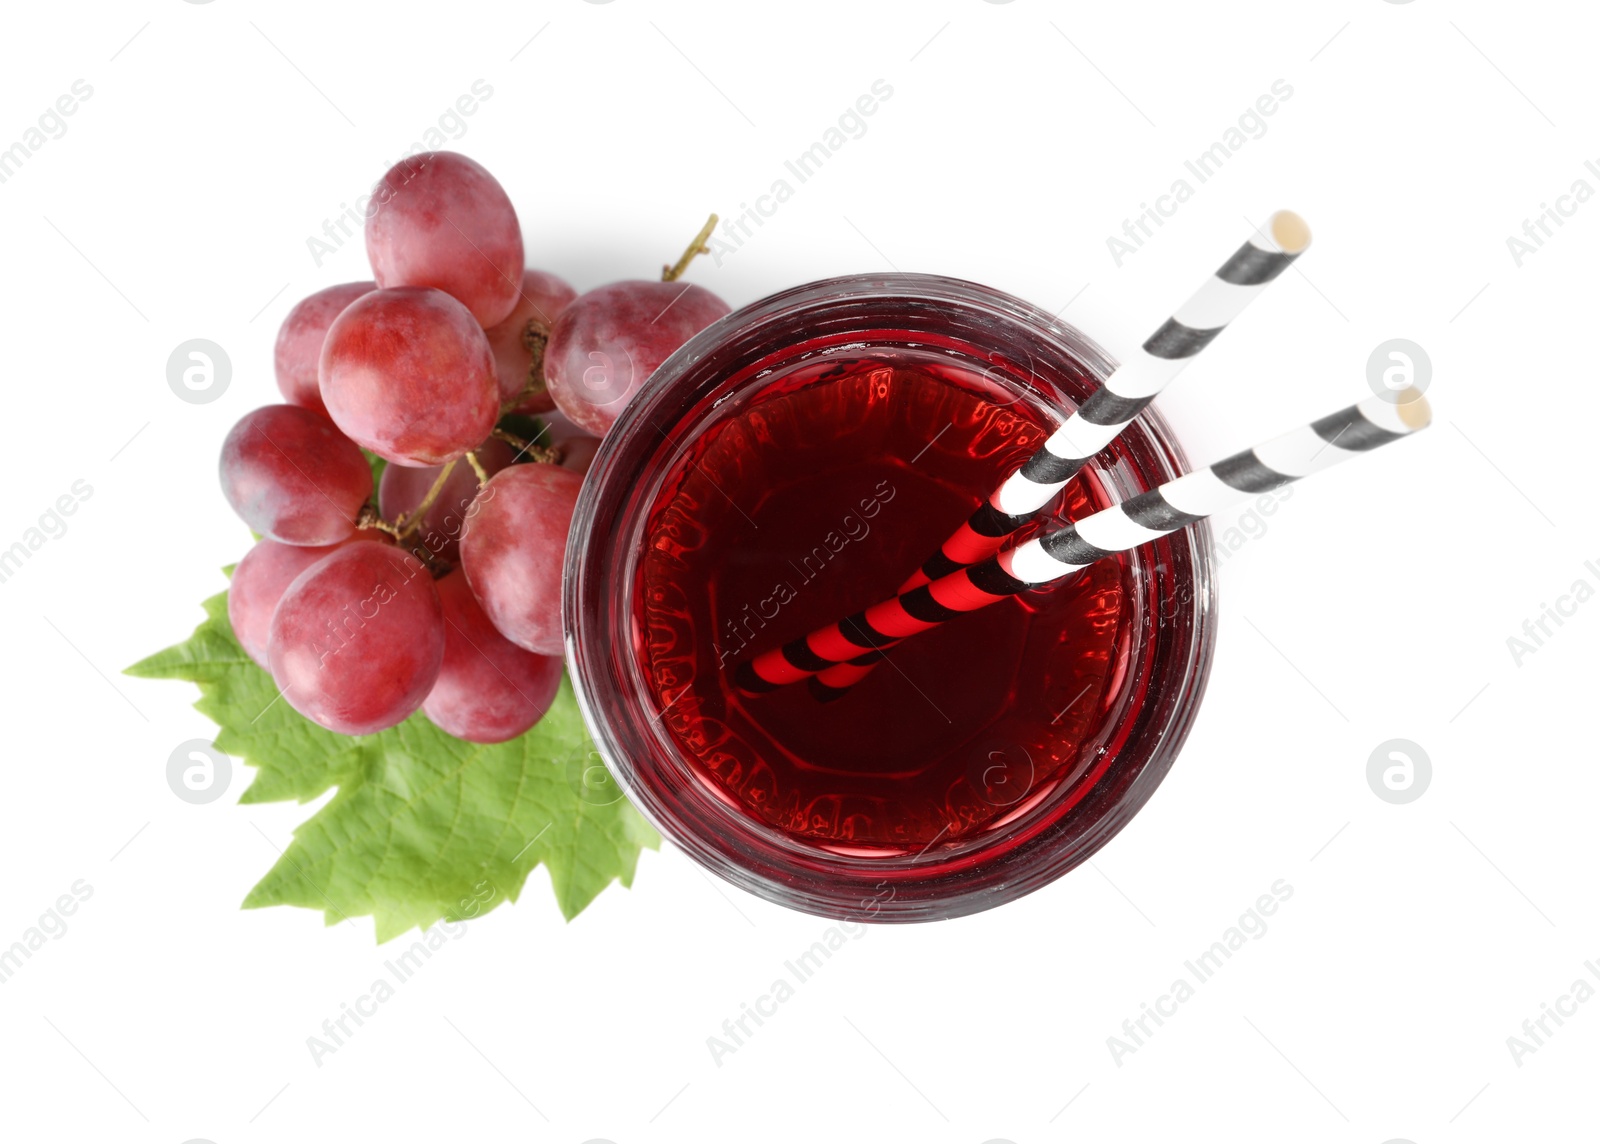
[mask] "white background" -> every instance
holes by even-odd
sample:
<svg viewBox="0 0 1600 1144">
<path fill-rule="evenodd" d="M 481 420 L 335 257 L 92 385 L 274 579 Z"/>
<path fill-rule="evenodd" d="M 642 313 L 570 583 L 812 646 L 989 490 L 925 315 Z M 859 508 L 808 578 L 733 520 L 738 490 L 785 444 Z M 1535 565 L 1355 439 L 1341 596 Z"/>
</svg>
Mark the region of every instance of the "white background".
<svg viewBox="0 0 1600 1144">
<path fill-rule="evenodd" d="M 1600 159 L 1588 5 L 1357 1 L 1131 5 L 1096 13 L 1063 3 L 558 3 L 325 5 L 142 1 L 7 9 L 0 146 L 10 145 L 78 78 L 94 95 L 0 190 L 8 459 L 0 548 L 81 478 L 94 496 L 1 590 L 7 743 L 0 824 L 0 946 L 13 941 L 78 878 L 94 888 L 68 929 L 0 987 L 0 1131 L 12 1140 L 731 1140 L 1237 1139 L 1326 1141 L 1572 1139 L 1592 1123 L 1600 1001 L 1587 1003 L 1519 1066 L 1505 1041 L 1599 962 L 1592 712 L 1600 604 L 1587 603 L 1519 666 L 1506 641 L 1600 562 L 1588 472 L 1599 406 L 1591 341 L 1600 204 L 1586 204 L 1518 268 L 1505 241 Z M 186 685 L 129 680 L 119 669 L 187 634 L 249 539 L 217 493 L 214 456 L 230 423 L 276 395 L 269 356 L 277 324 L 300 296 L 368 273 L 359 242 L 315 263 L 305 243 L 480 78 L 494 90 L 452 145 L 488 165 L 517 203 L 530 261 L 586 287 L 656 272 L 712 210 L 736 215 L 880 78 L 894 95 L 738 252 L 690 273 L 736 305 L 808 278 L 891 266 L 975 278 L 1037 302 L 1126 353 L 1273 208 L 1300 210 L 1317 234 L 1312 250 L 1158 402 L 1202 462 L 1366 396 L 1366 357 L 1392 336 L 1416 340 L 1431 356 L 1436 425 L 1422 436 L 1305 484 L 1222 569 L 1222 623 L 1210 691 L 1180 762 L 1145 811 L 1089 865 L 1020 903 L 951 924 L 874 929 L 839 953 L 736 1053 L 715 1065 L 705 1043 L 826 927 L 713 882 L 670 846 L 566 925 L 537 870 L 521 903 L 474 923 L 335 1054 L 314 1065 L 305 1040 L 384 973 L 368 920 L 327 928 L 313 911 L 236 908 L 311 807 L 234 805 L 248 775 L 210 806 L 175 799 L 163 774 L 174 745 L 213 734 Z M 1269 926 L 1120 1066 L 1106 1043 L 1279 878 L 1295 889 Z M 1280 78 L 1294 90 L 1268 124 L 1119 268 L 1105 243 Z M 235 367 L 222 400 L 186 405 L 166 385 L 167 354 L 194 336 L 219 342 Z M 1432 757 L 1432 785 L 1408 806 L 1380 801 L 1365 780 L 1373 747 L 1401 736 Z"/>
</svg>

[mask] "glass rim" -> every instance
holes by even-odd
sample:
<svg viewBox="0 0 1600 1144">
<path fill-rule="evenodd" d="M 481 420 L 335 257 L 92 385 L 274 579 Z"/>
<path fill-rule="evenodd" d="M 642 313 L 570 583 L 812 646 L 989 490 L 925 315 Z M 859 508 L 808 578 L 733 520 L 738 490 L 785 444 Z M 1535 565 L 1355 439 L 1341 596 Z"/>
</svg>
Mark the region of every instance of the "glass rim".
<svg viewBox="0 0 1600 1144">
<path fill-rule="evenodd" d="M 618 583 L 631 593 L 641 552 L 627 542 L 626 574 L 617 577 L 614 559 L 619 522 L 641 527 L 658 487 L 687 444 L 666 461 L 637 447 L 642 433 L 671 440 L 658 416 L 684 399 L 683 386 L 704 398 L 737 374 L 696 376 L 707 357 L 778 322 L 795 322 L 817 312 L 913 300 L 1005 323 L 1052 348 L 1100 385 L 1115 370 L 1114 360 L 1082 332 L 1023 300 L 979 284 L 933 274 L 854 274 L 803 284 L 756 301 L 708 326 L 659 367 L 650 384 L 625 407 L 599 450 L 583 488 L 569 539 L 563 604 L 567 661 L 580 710 L 601 759 L 621 791 L 659 832 L 711 871 L 768 900 L 824 916 L 879 921 L 931 920 L 977 912 L 1032 891 L 1088 860 L 1140 810 L 1175 762 L 1203 695 L 1215 644 L 1216 583 L 1209 529 L 1204 522 L 1156 542 L 1180 552 L 1192 582 L 1186 640 L 1176 661 L 1166 666 L 1161 693 L 1131 713 L 1128 689 L 1099 721 L 1101 735 L 1151 714 L 1145 708 L 1164 704 L 1164 718 L 1119 745 L 1116 760 L 1057 821 L 1045 823 L 1020 851 L 998 852 L 989 864 L 1005 867 L 998 884 L 936 872 L 936 863 L 895 865 L 893 860 L 844 855 L 791 838 L 723 806 L 728 832 L 713 838 L 639 777 L 633 752 L 640 739 L 628 722 L 646 709 L 615 702 L 615 692 L 642 695 L 637 657 L 629 650 L 619 679 L 613 637 L 631 614 L 632 599 L 595 601 Z M 1147 486 L 1188 470 L 1172 429 L 1152 407 L 1124 432 L 1130 444 L 1150 453 L 1159 472 L 1138 476 Z M 1110 805 L 1099 805 L 1124 752 L 1145 747 Z M 642 490 L 620 468 L 639 455 L 657 466 L 655 487 Z M 895 888 L 888 902 L 852 901 L 873 874 Z M 1071 407 L 1030 390 L 1032 402 L 1057 423 Z M 1151 617 L 1141 616 L 1130 638 L 1141 648 L 1158 637 L 1146 633 Z M 742 830 L 761 834 L 767 852 L 756 856 L 757 843 L 727 836 Z M 682 754 L 662 727 L 652 737 L 681 761 Z M 744 395 L 765 389 L 759 375 L 739 382 Z M 690 440 L 716 420 L 716 409 L 689 429 Z M 701 792 L 703 806 L 721 805 L 709 793 Z M 1134 483 L 1127 475 L 1111 485 Z"/>
</svg>

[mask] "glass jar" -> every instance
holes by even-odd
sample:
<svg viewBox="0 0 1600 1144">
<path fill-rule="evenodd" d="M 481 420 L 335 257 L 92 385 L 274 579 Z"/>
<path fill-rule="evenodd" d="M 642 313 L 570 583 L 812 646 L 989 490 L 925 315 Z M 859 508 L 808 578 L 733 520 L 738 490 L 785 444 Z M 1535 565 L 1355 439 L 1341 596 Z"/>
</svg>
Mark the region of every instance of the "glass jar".
<svg viewBox="0 0 1600 1144">
<path fill-rule="evenodd" d="M 711 871 L 766 899 L 823 916 L 890 922 L 942 919 L 990 908 L 1037 889 L 1089 859 L 1144 805 L 1175 761 L 1201 699 L 1212 657 L 1216 603 L 1209 531 L 1203 522 L 1115 558 L 1116 641 L 1091 711 L 1076 714 L 1075 758 L 1061 760 L 1042 782 L 1034 759 L 994 740 L 994 726 L 1046 727 L 1047 710 L 1019 683 L 950 733 L 976 752 L 969 789 L 938 834 L 895 821 L 903 841 L 868 834 L 885 819 L 813 801 L 786 819 L 776 803 L 792 794 L 771 776 L 791 752 L 769 737 L 755 753 L 708 753 L 707 735 L 761 717 L 725 693 L 703 648 L 690 648 L 694 671 L 663 667 L 663 646 L 678 641 L 717 643 L 718 623 L 663 631 L 654 616 L 662 592 L 651 554 L 682 544 L 681 532 L 663 533 L 663 511 L 728 434 L 769 426 L 772 403 L 866 368 L 889 380 L 923 369 L 951 372 L 956 400 L 1010 409 L 1033 443 L 1101 384 L 1114 367 L 1105 352 L 1073 328 L 1025 302 L 983 286 L 933 275 L 851 275 L 797 287 L 756 302 L 708 327 L 672 356 L 623 410 L 593 463 L 579 501 L 567 555 L 564 607 L 568 663 L 585 720 L 605 766 L 636 807 L 670 840 Z M 1188 470 L 1182 453 L 1160 414 L 1149 408 L 1081 474 L 1090 509 L 1132 497 Z M 715 562 L 671 589 L 687 614 L 701 608 L 719 569 Z M 797 606 L 754 637 L 753 653 L 804 634 Z M 720 492 L 754 529 L 762 491 L 733 481 Z M 918 521 L 928 555 L 963 516 L 944 512 L 936 522 Z M 994 606 L 1051 614 L 1052 596 L 1042 591 Z M 1016 656 L 1022 672 L 1057 670 L 1025 640 Z M 911 525 L 884 510 L 877 545 Z M 716 528 L 746 528 L 730 516 L 695 543 L 717 541 Z M 744 542 L 742 533 L 721 538 L 731 560 Z M 808 779 L 831 763 L 814 757 L 802 761 Z M 990 489 L 970 487 L 968 508 Z M 844 718 L 819 706 L 815 721 Z M 983 477 L 991 487 L 1009 470 Z"/>
</svg>

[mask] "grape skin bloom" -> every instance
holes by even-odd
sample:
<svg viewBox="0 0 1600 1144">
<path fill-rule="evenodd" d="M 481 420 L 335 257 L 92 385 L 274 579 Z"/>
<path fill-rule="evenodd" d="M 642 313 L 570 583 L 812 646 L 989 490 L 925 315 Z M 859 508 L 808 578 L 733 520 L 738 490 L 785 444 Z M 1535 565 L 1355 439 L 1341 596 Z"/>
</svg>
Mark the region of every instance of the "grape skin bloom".
<svg viewBox="0 0 1600 1144">
<path fill-rule="evenodd" d="M 387 545 L 355 544 L 343 547 L 299 575 L 288 587 L 273 616 L 268 644 L 272 674 L 287 703 L 328 730 L 351 735 L 373 733 L 398 724 L 419 708 L 437 679 L 444 651 L 444 620 L 438 593 L 426 567 L 412 555 Z"/>
</svg>

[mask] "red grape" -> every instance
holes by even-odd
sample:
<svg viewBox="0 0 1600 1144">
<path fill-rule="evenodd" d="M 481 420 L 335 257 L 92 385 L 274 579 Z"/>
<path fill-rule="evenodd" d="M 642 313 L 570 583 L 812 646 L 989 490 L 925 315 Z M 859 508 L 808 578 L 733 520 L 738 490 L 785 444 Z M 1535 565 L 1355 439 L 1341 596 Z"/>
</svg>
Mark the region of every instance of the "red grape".
<svg viewBox="0 0 1600 1144">
<path fill-rule="evenodd" d="M 552 443 L 552 447 L 561 454 L 560 466 L 582 476 L 586 474 L 601 444 L 600 439 L 589 436 L 573 436 Z"/>
<path fill-rule="evenodd" d="M 375 282 L 367 281 L 335 285 L 308 296 L 296 305 L 284 320 L 278 332 L 275 350 L 275 371 L 278 386 L 286 401 L 325 414 L 326 410 L 318 385 L 318 362 L 328 328 L 341 311 L 357 298 L 376 288 Z"/>
<path fill-rule="evenodd" d="M 514 207 L 500 184 L 479 163 L 454 152 L 423 152 L 403 160 L 386 173 L 376 193 L 377 210 L 367 219 L 364 242 L 379 287 L 420 286 L 441 289 L 462 302 L 482 327 L 502 322 L 516 305 L 524 260 L 522 237 Z"/>
<path fill-rule="evenodd" d="M 438 677 L 445 641 L 443 613 L 436 587 L 424 565 L 413 556 L 388 545 L 359 543 L 343 546 L 295 578 L 274 612 L 269 635 L 270 663 L 274 680 L 291 706 L 326 729 L 345 734 L 369 734 L 399 723 L 420 706 Z"/>
<path fill-rule="evenodd" d="M 575 290 L 562 279 L 543 271 L 528 269 L 523 271 L 520 296 L 510 316 L 485 331 L 495 357 L 502 404 L 514 402 L 532 382 L 536 389 L 526 400 L 515 406 L 513 412 L 538 413 L 551 409 L 554 403 L 545 388 L 542 364 L 544 344 L 560 314 L 577 295 Z"/>
<path fill-rule="evenodd" d="M 330 326 L 320 361 L 320 386 L 330 417 L 351 438 L 394 463 L 416 466 L 438 465 L 455 458 L 488 437 L 498 417 L 499 401 L 493 358 L 487 340 L 464 306 L 440 290 L 420 286 L 373 290 L 349 305 Z"/>
<path fill-rule="evenodd" d="M 477 476 L 466 462 L 457 462 L 435 501 L 424 514 L 415 537 L 433 555 L 451 564 L 459 562 L 459 543 L 469 508 L 478 494 Z M 379 509 L 385 519 L 395 523 L 403 514 L 409 514 L 422 502 L 440 471 L 439 467 L 420 468 L 388 465 L 379 481 Z M 515 451 L 503 441 L 491 438 L 476 448 L 479 461 L 491 476 L 514 463 Z"/>
<path fill-rule="evenodd" d="M 371 469 L 359 449 L 324 417 L 308 409 L 292 405 L 270 405 L 250 412 L 235 425 L 224 441 L 219 467 L 223 493 L 236 513 L 256 532 L 284 543 L 300 545 L 328 545 L 354 532 L 356 515 L 372 491 Z"/>
<path fill-rule="evenodd" d="M 549 463 L 517 464 L 495 475 L 480 493 L 469 516 L 461 544 L 462 567 L 480 605 L 501 634 L 520 647 L 539 654 L 553 656 L 562 654 L 561 594 L 563 562 L 571 520 L 582 481 L 578 475 Z"/>
<path fill-rule="evenodd" d="M 436 583 L 445 621 L 444 655 L 438 678 L 422 707 L 428 718 L 447 733 L 475 743 L 500 743 L 523 733 L 540 720 L 556 695 L 562 673 L 562 659 L 528 652 L 506 640 L 483 613 L 461 571 L 454 571 Z"/>
<path fill-rule="evenodd" d="M 227 610 L 232 629 L 243 650 L 259 665 L 270 670 L 268 647 L 271 621 L 275 609 L 291 582 L 302 572 L 346 544 L 364 541 L 385 541 L 385 536 L 375 530 L 366 530 L 336 544 L 325 546 L 297 546 L 266 539 L 257 542 L 234 569 L 227 595 Z"/>
<path fill-rule="evenodd" d="M 624 406 L 660 364 L 693 335 L 730 311 L 726 303 L 706 289 L 684 282 L 624 281 L 601 287 L 576 298 L 558 318 L 545 352 L 544 370 L 548 388 L 558 408 L 582 430 L 602 438 Z"/>
</svg>

